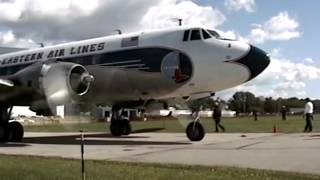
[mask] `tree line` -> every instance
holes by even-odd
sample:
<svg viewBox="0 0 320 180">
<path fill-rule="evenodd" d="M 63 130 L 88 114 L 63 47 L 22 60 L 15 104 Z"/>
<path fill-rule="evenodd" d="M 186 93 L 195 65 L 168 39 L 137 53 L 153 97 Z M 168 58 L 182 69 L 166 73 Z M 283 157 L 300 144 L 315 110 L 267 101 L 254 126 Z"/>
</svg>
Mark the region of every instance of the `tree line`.
<svg viewBox="0 0 320 180">
<path fill-rule="evenodd" d="M 305 103 L 305 99 L 301 98 L 294 97 L 288 98 L 277 98 L 277 99 L 270 97 L 255 96 L 252 92 L 245 92 L 239 91 L 234 94 L 228 101 L 216 100 L 210 98 L 206 98 L 192 101 L 188 103 L 188 107 L 189 106 L 191 110 L 195 110 L 201 107 L 204 109 L 211 109 L 216 101 L 222 102 L 224 104 L 231 110 L 235 111 L 238 113 L 249 113 L 253 112 L 268 113 L 276 113 L 280 112 L 285 107 L 288 113 L 292 108 L 304 108 Z M 320 112 L 320 100 L 312 100 L 315 107 L 315 112 Z"/>
</svg>

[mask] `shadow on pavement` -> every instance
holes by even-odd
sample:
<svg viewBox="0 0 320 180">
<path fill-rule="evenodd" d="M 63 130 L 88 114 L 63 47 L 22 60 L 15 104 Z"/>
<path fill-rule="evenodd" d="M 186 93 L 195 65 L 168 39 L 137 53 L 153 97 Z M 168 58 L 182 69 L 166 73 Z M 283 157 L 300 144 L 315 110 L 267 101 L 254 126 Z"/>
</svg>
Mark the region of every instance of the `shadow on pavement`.
<svg viewBox="0 0 320 180">
<path fill-rule="evenodd" d="M 147 133 L 160 131 L 166 129 L 164 128 L 149 128 L 145 129 L 141 129 L 132 131 L 132 133 Z"/>
<path fill-rule="evenodd" d="M 23 147 L 30 146 L 30 145 L 22 143 L 13 143 L 9 142 L 11 143 L 7 143 L 1 144 L 0 142 L 0 148 L 2 148 L 5 147 L 3 148 L 8 147 Z"/>
<path fill-rule="evenodd" d="M 138 139 L 145 138 L 150 138 L 146 136 L 131 136 L 115 137 L 111 135 L 107 134 L 86 134 L 85 137 L 85 145 L 181 145 L 192 144 L 190 143 L 183 142 L 157 141 L 150 141 L 140 140 Z M 22 144 L 45 144 L 66 145 L 79 145 L 80 143 L 80 135 L 69 135 L 67 136 L 55 136 L 33 137 L 28 137 L 24 138 Z M 99 139 L 94 139 L 97 138 Z"/>
</svg>

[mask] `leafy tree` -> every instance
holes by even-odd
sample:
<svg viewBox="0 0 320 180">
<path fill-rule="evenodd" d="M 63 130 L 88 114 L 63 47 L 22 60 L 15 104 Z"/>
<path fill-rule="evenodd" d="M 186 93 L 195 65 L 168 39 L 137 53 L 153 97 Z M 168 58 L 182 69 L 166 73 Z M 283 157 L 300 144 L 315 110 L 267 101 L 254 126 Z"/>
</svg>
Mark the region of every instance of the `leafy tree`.
<svg viewBox="0 0 320 180">
<path fill-rule="evenodd" d="M 231 100 L 229 100 L 229 104 L 230 108 L 238 113 L 243 113 L 252 112 L 254 109 L 255 111 L 255 104 L 257 103 L 257 99 L 256 99 L 255 95 L 249 92 L 236 92 L 233 96 Z"/>
<path fill-rule="evenodd" d="M 214 105 L 216 101 L 209 97 L 206 98 L 205 98 L 189 101 L 187 103 L 188 107 L 193 111 L 196 111 L 200 109 L 201 106 L 203 110 L 204 109 L 212 109 L 212 108 Z"/>
</svg>

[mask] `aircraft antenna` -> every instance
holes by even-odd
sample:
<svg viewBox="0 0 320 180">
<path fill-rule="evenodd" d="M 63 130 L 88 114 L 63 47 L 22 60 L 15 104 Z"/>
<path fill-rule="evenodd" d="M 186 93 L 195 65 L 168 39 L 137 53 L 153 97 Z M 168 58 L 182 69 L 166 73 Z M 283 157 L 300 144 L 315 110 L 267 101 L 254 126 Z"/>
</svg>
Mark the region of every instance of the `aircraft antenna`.
<svg viewBox="0 0 320 180">
<path fill-rule="evenodd" d="M 172 18 L 172 21 L 178 21 L 178 25 L 181 26 L 182 26 L 183 19 L 181 18 Z"/>
<path fill-rule="evenodd" d="M 45 47 L 44 43 L 36 43 L 40 45 L 40 47 Z"/>
<path fill-rule="evenodd" d="M 119 35 L 123 33 L 122 32 L 120 29 L 116 29 L 113 31 L 116 31 Z"/>
</svg>

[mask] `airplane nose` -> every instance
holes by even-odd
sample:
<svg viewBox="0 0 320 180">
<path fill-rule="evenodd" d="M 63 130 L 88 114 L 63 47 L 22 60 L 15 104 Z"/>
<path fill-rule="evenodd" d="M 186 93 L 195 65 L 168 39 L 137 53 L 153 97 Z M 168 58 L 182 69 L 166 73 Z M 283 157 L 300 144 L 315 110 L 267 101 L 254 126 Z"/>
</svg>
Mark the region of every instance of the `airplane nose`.
<svg viewBox="0 0 320 180">
<path fill-rule="evenodd" d="M 270 63 L 270 59 L 266 52 L 254 46 L 250 45 L 250 50 L 247 55 L 236 61 L 236 62 L 241 64 L 247 67 L 250 71 L 250 76 L 248 80 L 248 81 L 254 78 L 258 75 L 265 70 Z"/>
</svg>

